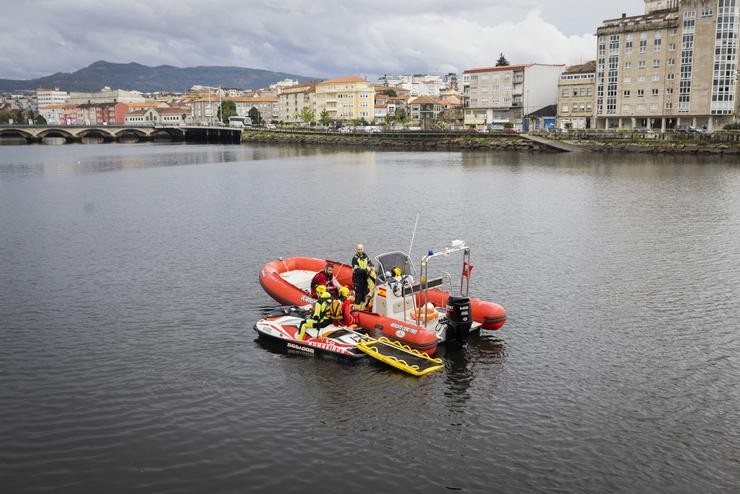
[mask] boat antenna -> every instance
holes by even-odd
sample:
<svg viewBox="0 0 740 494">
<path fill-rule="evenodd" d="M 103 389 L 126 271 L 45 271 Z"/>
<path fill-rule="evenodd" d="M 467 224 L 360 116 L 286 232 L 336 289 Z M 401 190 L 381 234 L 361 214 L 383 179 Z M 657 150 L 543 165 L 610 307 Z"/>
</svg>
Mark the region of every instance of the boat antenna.
<svg viewBox="0 0 740 494">
<path fill-rule="evenodd" d="M 410 246 L 408 251 L 408 255 L 410 258 L 411 254 L 411 250 L 414 242 L 415 234 L 417 227 L 420 212 L 417 212 L 415 223 L 412 235 Z"/>
</svg>

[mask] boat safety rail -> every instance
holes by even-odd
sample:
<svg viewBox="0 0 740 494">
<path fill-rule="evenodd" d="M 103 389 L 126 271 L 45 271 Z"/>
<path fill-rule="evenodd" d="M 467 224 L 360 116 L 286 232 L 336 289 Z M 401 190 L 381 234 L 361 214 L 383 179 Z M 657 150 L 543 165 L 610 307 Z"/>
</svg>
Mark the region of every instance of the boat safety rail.
<svg viewBox="0 0 740 494">
<path fill-rule="evenodd" d="M 470 273 L 472 269 L 470 262 L 470 248 L 465 245 L 464 241 L 460 240 L 452 240 L 452 247 L 446 247 L 441 251 L 436 252 L 429 250 L 427 255 L 421 258 L 419 283 L 421 288 L 420 303 L 420 307 L 425 307 L 429 300 L 428 291 L 429 286 L 428 271 L 428 265 L 430 260 L 437 257 L 445 256 L 449 256 L 454 253 L 462 252 L 462 268 L 460 278 L 460 296 L 468 296 L 469 289 Z M 452 276 L 446 273 L 450 279 L 450 286 L 452 289 Z M 450 288 L 450 294 L 455 293 Z"/>
</svg>

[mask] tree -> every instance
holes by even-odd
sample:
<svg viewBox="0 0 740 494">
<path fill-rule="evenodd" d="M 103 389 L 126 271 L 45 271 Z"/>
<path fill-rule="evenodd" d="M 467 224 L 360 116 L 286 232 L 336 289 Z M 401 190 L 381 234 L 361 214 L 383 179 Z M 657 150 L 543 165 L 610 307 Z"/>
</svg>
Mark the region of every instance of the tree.
<svg viewBox="0 0 740 494">
<path fill-rule="evenodd" d="M 496 61 L 496 66 L 509 66 L 510 64 L 506 58 L 505 57 L 503 53 L 500 53 L 500 56 L 497 62 Z"/>
<path fill-rule="evenodd" d="M 257 107 L 253 107 L 248 111 L 248 115 L 252 121 L 253 125 L 260 125 L 262 122 L 262 118 L 260 112 L 255 108 Z"/>
<path fill-rule="evenodd" d="M 397 96 L 397 92 L 393 89 L 389 89 L 387 92 L 388 96 L 391 97 L 395 97 Z"/>
<path fill-rule="evenodd" d="M 45 125 L 47 124 L 47 120 L 41 115 L 39 114 L 35 116 L 33 120 L 35 125 Z"/>
<path fill-rule="evenodd" d="M 396 121 L 402 123 L 406 120 L 407 114 L 406 116 L 406 111 L 403 109 L 397 109 L 395 112 L 395 117 Z"/>
<path fill-rule="evenodd" d="M 219 118 L 223 123 L 227 124 L 230 116 L 234 116 L 237 115 L 235 102 L 231 100 L 224 100 L 221 104 L 219 108 L 218 113 Z"/>
<path fill-rule="evenodd" d="M 391 114 L 386 114 L 384 118 L 386 125 L 391 125 L 395 120 L 395 116 Z"/>
<path fill-rule="evenodd" d="M 315 117 L 315 112 L 308 107 L 304 107 L 299 113 L 298 116 L 301 121 L 306 123 L 310 123 L 314 121 Z"/>
<path fill-rule="evenodd" d="M 327 110 L 322 110 L 319 117 L 320 123 L 325 126 L 327 126 L 332 122 L 332 118 Z"/>
</svg>

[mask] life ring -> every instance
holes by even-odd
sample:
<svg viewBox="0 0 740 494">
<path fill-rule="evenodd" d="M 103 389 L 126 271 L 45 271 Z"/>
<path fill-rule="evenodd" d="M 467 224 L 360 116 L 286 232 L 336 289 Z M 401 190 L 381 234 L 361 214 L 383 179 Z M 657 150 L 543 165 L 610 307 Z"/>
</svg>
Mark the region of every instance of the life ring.
<svg viewBox="0 0 740 494">
<path fill-rule="evenodd" d="M 412 310 L 411 315 L 413 319 L 426 322 L 431 321 L 439 317 L 439 315 L 436 309 L 427 307 L 428 308 L 417 308 Z"/>
</svg>

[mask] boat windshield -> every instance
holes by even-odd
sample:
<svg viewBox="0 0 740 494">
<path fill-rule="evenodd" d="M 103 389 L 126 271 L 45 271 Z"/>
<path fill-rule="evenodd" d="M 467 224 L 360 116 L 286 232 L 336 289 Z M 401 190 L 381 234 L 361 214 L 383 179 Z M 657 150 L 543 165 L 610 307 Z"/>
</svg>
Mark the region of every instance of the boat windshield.
<svg viewBox="0 0 740 494">
<path fill-rule="evenodd" d="M 391 272 L 394 267 L 398 267 L 402 270 L 402 275 L 413 275 L 413 268 L 408 255 L 402 252 L 390 252 L 377 256 L 376 260 L 378 264 L 378 278 L 382 281 L 386 281 L 385 273 Z"/>
</svg>

